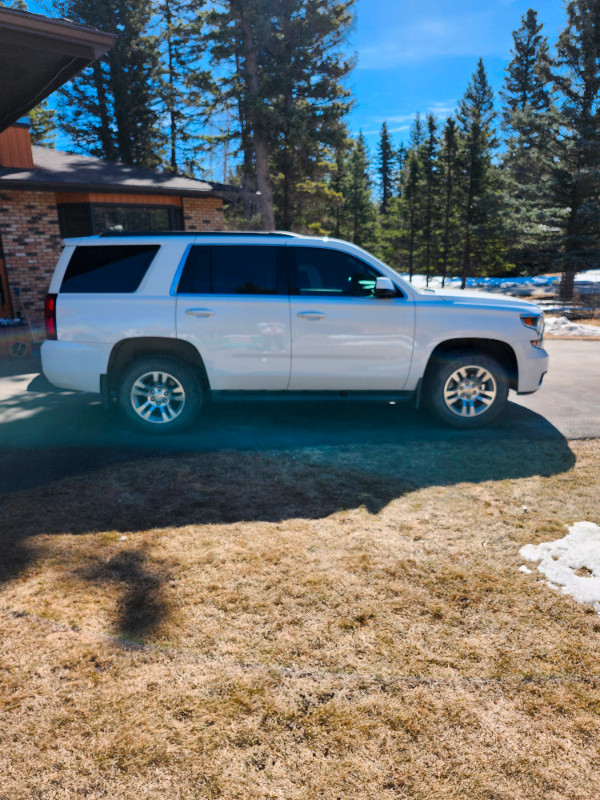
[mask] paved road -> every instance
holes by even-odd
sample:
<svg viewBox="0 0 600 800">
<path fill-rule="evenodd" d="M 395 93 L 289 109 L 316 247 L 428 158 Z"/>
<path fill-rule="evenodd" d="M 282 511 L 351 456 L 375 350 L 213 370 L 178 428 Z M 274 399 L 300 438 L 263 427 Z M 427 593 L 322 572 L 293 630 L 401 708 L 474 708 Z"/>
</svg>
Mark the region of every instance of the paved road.
<svg viewBox="0 0 600 800">
<path fill-rule="evenodd" d="M 546 347 L 550 355 L 550 367 L 541 390 L 532 395 L 513 398 L 514 402 L 543 416 L 552 424 L 568 439 L 589 438 L 600 437 L 600 340 L 587 341 L 547 340 Z"/>
<path fill-rule="evenodd" d="M 43 393 L 26 391 L 39 365 L 33 361 L 9 364 L 13 373 L 0 377 L 0 494 L 45 483 L 62 476 L 81 473 L 117 462 L 177 452 L 226 449 L 249 450 L 418 441 L 464 441 L 465 433 L 441 427 L 405 404 L 335 402 L 236 404 L 215 406 L 189 432 L 158 438 L 133 431 L 114 413 L 106 413 L 96 396 L 73 393 Z M 476 447 L 501 440 L 524 441 L 552 439 L 566 447 L 565 439 L 600 437 L 600 342 L 550 340 L 548 346 L 552 363 L 542 391 L 527 397 L 512 396 L 507 414 L 499 426 L 467 434 Z"/>
</svg>

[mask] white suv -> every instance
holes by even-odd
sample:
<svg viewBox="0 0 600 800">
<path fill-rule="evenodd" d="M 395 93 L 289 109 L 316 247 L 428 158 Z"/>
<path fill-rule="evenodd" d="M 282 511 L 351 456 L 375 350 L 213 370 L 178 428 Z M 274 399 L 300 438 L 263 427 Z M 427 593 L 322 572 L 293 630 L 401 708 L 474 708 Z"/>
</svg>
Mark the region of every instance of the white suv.
<svg viewBox="0 0 600 800">
<path fill-rule="evenodd" d="M 107 403 L 118 402 L 129 420 L 150 432 L 172 432 L 192 423 L 209 395 L 216 399 L 236 391 L 248 399 L 268 393 L 314 397 L 316 393 L 373 393 L 392 399 L 421 397 L 442 421 L 467 429 L 495 420 L 505 407 L 509 387 L 522 394 L 537 391 L 549 362 L 542 345 L 543 316 L 536 304 L 482 293 L 418 291 L 369 253 L 347 242 L 282 233 L 166 233 L 146 235 L 114 235 L 67 240 L 53 277 L 46 303 L 46 340 L 42 347 L 42 367 L 47 379 L 59 388 L 101 393 Z"/>
</svg>

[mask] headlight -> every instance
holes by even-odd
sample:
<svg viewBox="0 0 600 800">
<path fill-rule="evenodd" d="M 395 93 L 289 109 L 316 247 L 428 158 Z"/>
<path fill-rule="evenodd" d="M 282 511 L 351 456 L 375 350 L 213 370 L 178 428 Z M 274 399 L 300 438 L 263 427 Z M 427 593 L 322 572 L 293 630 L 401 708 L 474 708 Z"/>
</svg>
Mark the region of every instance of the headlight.
<svg viewBox="0 0 600 800">
<path fill-rule="evenodd" d="M 531 344 L 537 347 L 541 347 L 543 342 L 544 328 L 544 313 L 533 314 L 521 314 L 520 318 L 524 326 L 528 328 L 536 331 L 537 337 L 535 340 L 531 340 Z"/>
</svg>

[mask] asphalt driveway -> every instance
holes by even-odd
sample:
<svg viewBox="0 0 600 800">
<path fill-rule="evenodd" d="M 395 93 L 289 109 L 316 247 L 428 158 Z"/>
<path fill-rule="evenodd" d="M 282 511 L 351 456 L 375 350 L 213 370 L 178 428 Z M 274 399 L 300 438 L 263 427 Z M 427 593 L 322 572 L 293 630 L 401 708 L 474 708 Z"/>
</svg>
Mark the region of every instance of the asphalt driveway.
<svg viewBox="0 0 600 800">
<path fill-rule="evenodd" d="M 464 441 L 467 434 L 477 448 L 509 439 L 517 443 L 553 439 L 564 444 L 566 439 L 600 437 L 600 341 L 549 340 L 547 345 L 552 361 L 542 389 L 532 396 L 512 396 L 508 412 L 498 427 L 466 433 L 442 427 L 406 404 L 338 401 L 313 403 L 274 402 L 229 404 L 212 407 L 189 432 L 159 438 L 129 429 L 118 413 L 106 412 L 96 396 L 69 392 L 51 393 L 27 391 L 40 366 L 34 359 L 3 364 L 5 375 L 0 377 L 0 494 L 45 483 L 64 476 L 78 474 L 118 462 L 185 451 L 254 450 L 421 441 Z"/>
</svg>

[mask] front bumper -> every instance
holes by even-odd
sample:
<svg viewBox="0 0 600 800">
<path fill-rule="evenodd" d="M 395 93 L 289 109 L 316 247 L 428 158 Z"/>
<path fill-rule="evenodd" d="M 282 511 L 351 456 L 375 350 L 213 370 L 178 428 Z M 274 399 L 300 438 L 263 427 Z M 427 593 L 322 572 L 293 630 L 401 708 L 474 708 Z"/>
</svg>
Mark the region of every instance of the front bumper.
<svg viewBox="0 0 600 800">
<path fill-rule="evenodd" d="M 547 373 L 549 364 L 549 356 L 546 350 L 540 347 L 534 347 L 530 345 L 530 350 L 524 358 L 519 359 L 519 373 L 517 394 L 529 394 L 533 393 L 539 389 L 542 383 L 544 375 Z"/>
</svg>

